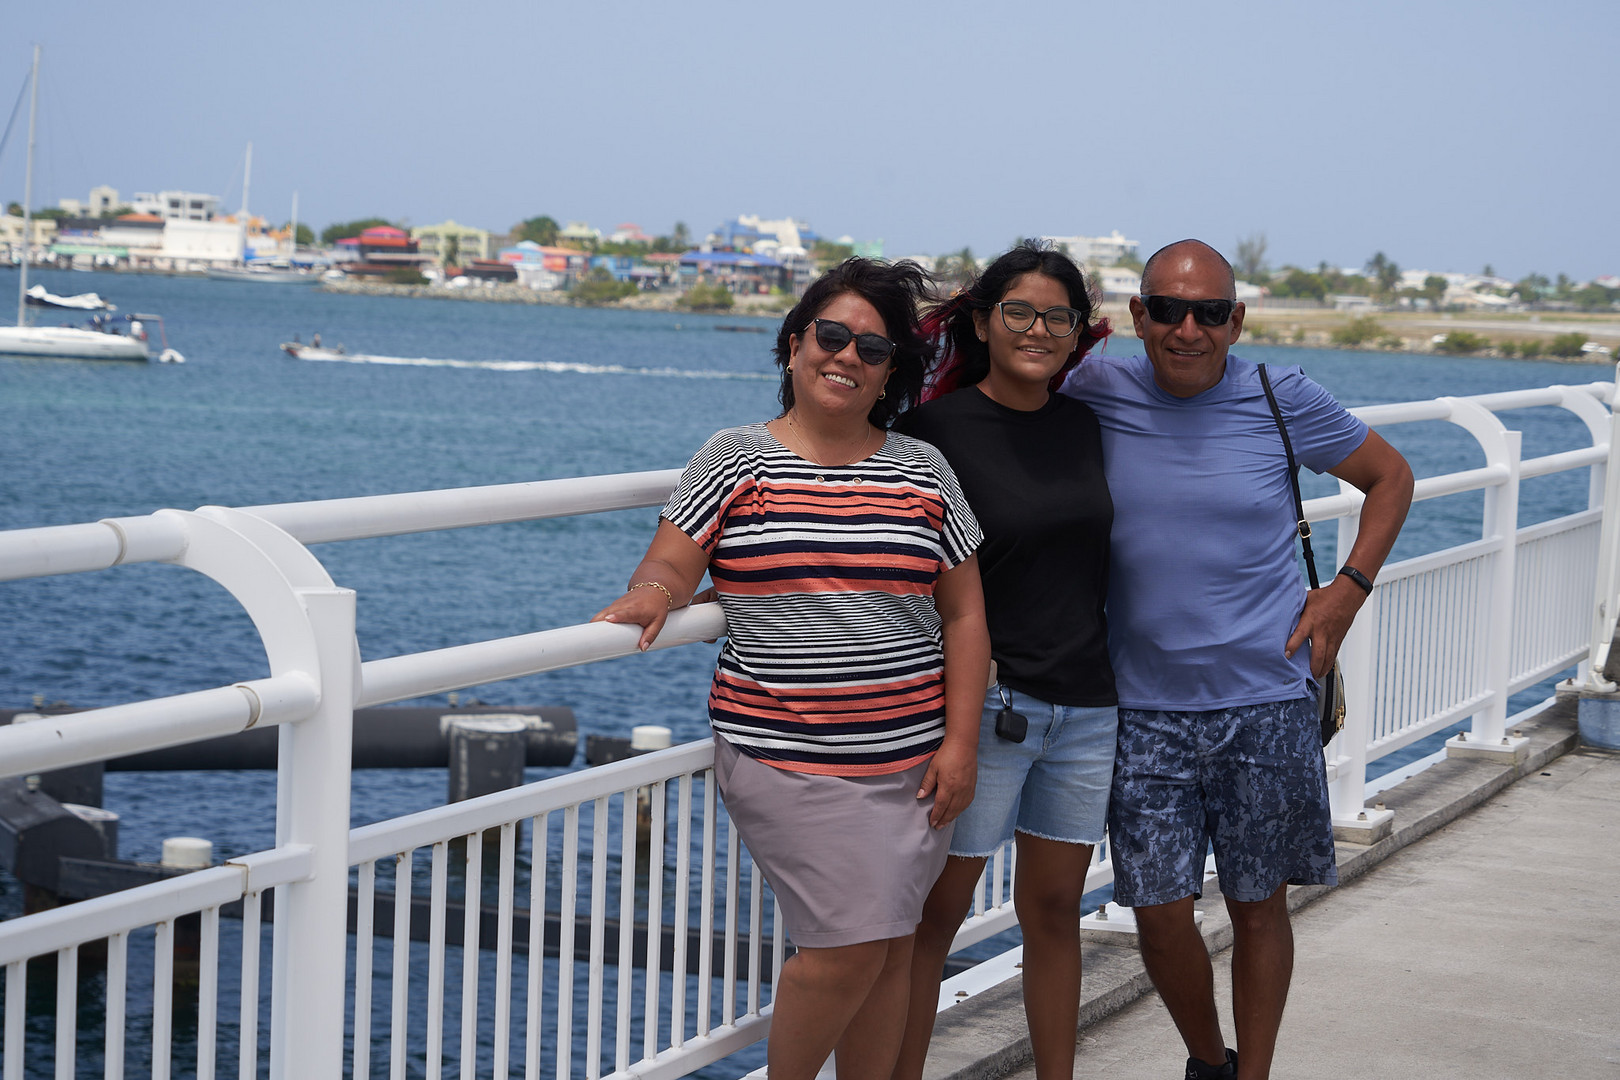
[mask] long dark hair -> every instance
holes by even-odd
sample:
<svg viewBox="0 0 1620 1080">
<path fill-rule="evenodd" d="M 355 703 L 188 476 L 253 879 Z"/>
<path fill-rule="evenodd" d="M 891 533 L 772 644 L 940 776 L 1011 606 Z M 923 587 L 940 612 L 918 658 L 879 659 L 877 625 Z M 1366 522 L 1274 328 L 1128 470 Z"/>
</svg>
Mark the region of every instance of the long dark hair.
<svg viewBox="0 0 1620 1080">
<path fill-rule="evenodd" d="M 1069 304 L 1081 313 L 1082 325 L 1076 332 L 1076 348 L 1049 384 L 1055 392 L 1071 369 L 1079 363 L 1090 348 L 1107 337 L 1112 330 L 1106 318 L 1094 318 L 1101 294 L 1087 279 L 1073 259 L 1049 243 L 1028 239 L 999 256 L 965 288 L 932 308 L 923 320 L 923 331 L 938 341 L 939 360 L 920 398 L 927 401 L 959 388 L 976 384 L 988 375 L 991 363 L 988 344 L 977 337 L 974 314 L 991 311 L 1019 277 L 1037 272 L 1061 283 L 1069 295 Z"/>
<path fill-rule="evenodd" d="M 781 370 L 779 397 L 784 414 L 794 406 L 793 378 L 787 370 L 791 355 L 790 337 L 805 334 L 813 321 L 837 296 L 852 292 L 871 304 L 883 320 L 887 337 L 896 343 L 884 396 L 875 402 L 867 417 L 873 425 L 885 430 L 901 411 L 920 400 L 920 394 L 935 351 L 932 339 L 920 328 L 919 307 L 929 296 L 933 278 L 916 263 L 905 259 L 894 263 L 857 257 L 842 262 L 812 283 L 781 324 L 774 348 L 775 361 Z"/>
</svg>

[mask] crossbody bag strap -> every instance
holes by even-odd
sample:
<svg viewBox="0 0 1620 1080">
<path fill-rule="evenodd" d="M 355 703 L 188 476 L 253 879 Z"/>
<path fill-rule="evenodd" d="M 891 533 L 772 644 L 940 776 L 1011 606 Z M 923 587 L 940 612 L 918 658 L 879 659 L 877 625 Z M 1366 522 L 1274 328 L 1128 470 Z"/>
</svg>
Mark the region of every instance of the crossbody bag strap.
<svg viewBox="0 0 1620 1080">
<path fill-rule="evenodd" d="M 1297 527 L 1311 588 L 1316 589 L 1320 587 L 1311 542 L 1311 527 L 1304 514 L 1297 473 L 1298 468 L 1286 427 L 1276 400 L 1265 364 L 1260 362 L 1257 366 L 1259 375 L 1271 413 L 1281 437 L 1285 452 Z"/>
</svg>

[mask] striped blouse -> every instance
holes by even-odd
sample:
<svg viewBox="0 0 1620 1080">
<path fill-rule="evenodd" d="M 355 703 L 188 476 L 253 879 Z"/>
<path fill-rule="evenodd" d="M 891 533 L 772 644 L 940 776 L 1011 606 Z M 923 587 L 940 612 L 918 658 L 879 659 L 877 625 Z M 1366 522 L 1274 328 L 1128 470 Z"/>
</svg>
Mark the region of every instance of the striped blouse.
<svg viewBox="0 0 1620 1080">
<path fill-rule="evenodd" d="M 944 732 L 944 689 L 941 623 L 932 598 L 939 574 L 969 557 L 981 542 L 980 529 L 950 468 L 931 445 L 891 432 L 875 455 L 837 468 L 816 465 L 787 450 L 762 423 L 718 432 L 693 457 L 662 514 L 710 554 L 709 571 L 730 628 L 718 660 L 708 705 L 713 728 L 742 752 L 782 769 L 832 775 L 876 775 L 899 772 L 925 760 L 938 748 Z"/>
</svg>

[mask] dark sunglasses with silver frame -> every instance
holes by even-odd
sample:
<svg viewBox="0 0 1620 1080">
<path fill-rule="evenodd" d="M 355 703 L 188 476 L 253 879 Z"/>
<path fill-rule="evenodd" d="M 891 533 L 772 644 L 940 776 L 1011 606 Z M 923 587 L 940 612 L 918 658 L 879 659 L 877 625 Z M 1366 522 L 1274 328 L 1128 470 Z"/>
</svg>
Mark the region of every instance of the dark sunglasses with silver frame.
<svg viewBox="0 0 1620 1080">
<path fill-rule="evenodd" d="M 1175 325 L 1183 322 L 1190 309 L 1197 324 L 1206 327 L 1222 326 L 1230 320 L 1237 304 L 1236 300 L 1220 299 L 1186 299 L 1161 295 L 1145 295 L 1141 298 L 1150 319 L 1156 323 Z"/>
<path fill-rule="evenodd" d="M 1024 333 L 1032 329 L 1037 318 L 1044 323 L 1048 332 L 1054 337 L 1063 338 L 1073 334 L 1083 323 L 1083 317 L 1078 310 L 1065 306 L 1056 306 L 1042 311 L 1023 301 L 1001 301 L 995 305 L 999 311 L 1004 325 L 1012 333 Z"/>
<path fill-rule="evenodd" d="M 876 366 L 885 363 L 897 348 L 896 344 L 883 336 L 871 333 L 855 334 L 845 325 L 836 321 L 817 318 L 812 321 L 815 339 L 819 347 L 833 354 L 840 352 L 854 340 L 857 356 L 866 364 Z"/>
</svg>

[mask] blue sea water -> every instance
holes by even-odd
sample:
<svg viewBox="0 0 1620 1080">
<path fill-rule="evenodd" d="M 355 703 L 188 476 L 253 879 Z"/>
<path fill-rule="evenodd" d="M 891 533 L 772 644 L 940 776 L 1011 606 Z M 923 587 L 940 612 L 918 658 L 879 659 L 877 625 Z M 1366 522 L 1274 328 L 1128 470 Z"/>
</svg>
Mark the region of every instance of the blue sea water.
<svg viewBox="0 0 1620 1080">
<path fill-rule="evenodd" d="M 338 295 L 311 289 L 147 276 L 43 272 L 36 277 L 55 293 L 97 290 L 127 311 L 158 311 L 185 365 L 142 365 L 0 358 L 0 414 L 8 430 L 0 454 L 0 529 L 28 528 L 204 505 L 245 505 L 677 467 L 717 428 L 774 416 L 777 389 L 769 354 L 776 323 L 756 320 L 768 333 L 715 333 L 714 325 L 756 321 L 735 317 Z M 650 537 L 657 511 L 649 510 L 316 547 L 337 583 L 357 589 L 359 647 L 368 659 L 580 623 L 619 592 Z M 202 689 L 268 674 L 250 622 L 217 586 L 175 567 L 135 566 L 100 573 L 0 584 L 0 707 L 27 708 L 34 695 L 87 707 Z M 706 735 L 703 702 L 714 653 L 696 646 L 470 690 L 487 703 L 571 705 L 583 733 L 626 734 L 634 723 L 665 723 L 681 741 Z M 155 860 L 162 836 L 195 832 L 213 838 L 217 858 L 263 849 L 274 840 L 274 776 L 201 772 L 167 776 L 108 774 L 107 805 L 124 815 L 123 857 Z M 1349 406 L 1609 379 L 1605 366 L 1243 346 L 1239 353 L 1277 365 L 1298 364 Z M 353 819 L 357 825 L 436 805 L 445 797 L 443 772 L 356 772 Z M 1475 493 L 1418 505 L 1395 553 L 1398 558 L 1478 537 L 1482 497 Z M 1394 426 L 1384 432 L 1424 476 L 1482 464 L 1474 439 L 1448 424 Z M 1558 408 L 1511 414 L 1530 456 L 1589 444 L 1583 428 Z M 1525 520 L 1539 520 L 1586 505 L 1584 474 L 1526 482 Z M 299 362 L 277 351 L 277 342 L 314 333 L 355 353 L 422 359 L 407 365 Z M 0 873 L 0 917 L 17 912 L 17 886 Z M 1318 533 L 1318 564 L 1332 572 L 1332 528 Z M 1331 479 L 1306 476 L 1306 497 L 1336 490 Z M 1108 352 L 1135 351 L 1128 329 L 1108 342 Z M 13 271 L 0 271 L 0 298 L 15 286 Z"/>
</svg>

